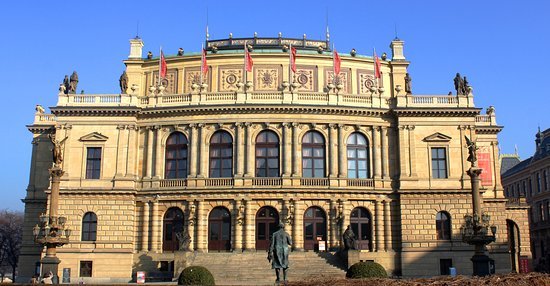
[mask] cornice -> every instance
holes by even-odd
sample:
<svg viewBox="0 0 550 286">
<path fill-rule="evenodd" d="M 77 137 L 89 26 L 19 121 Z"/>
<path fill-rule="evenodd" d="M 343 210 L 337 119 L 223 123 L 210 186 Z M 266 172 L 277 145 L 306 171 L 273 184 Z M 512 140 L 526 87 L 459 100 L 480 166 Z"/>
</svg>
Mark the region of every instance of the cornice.
<svg viewBox="0 0 550 286">
<path fill-rule="evenodd" d="M 104 107 L 90 106 L 68 107 L 60 106 L 62 107 L 49 107 L 53 115 L 60 116 L 136 116 L 139 112 L 142 109 L 138 107 L 126 106 Z"/>
<path fill-rule="evenodd" d="M 259 113 L 282 114 L 319 114 L 365 116 L 381 116 L 388 113 L 389 109 L 375 108 L 343 107 L 339 106 L 327 106 L 305 105 L 296 106 L 290 105 L 248 105 L 217 105 L 199 106 L 177 107 L 158 107 L 142 109 L 140 115 L 144 117 L 154 117 L 160 115 L 179 115 L 177 114 L 194 115 L 225 114 L 248 114 Z"/>
<path fill-rule="evenodd" d="M 504 127 L 502 126 L 476 126 L 476 134 L 498 134 Z"/>
<path fill-rule="evenodd" d="M 27 128 L 31 133 L 36 134 L 47 134 L 52 133 L 52 127 L 56 126 L 54 125 L 56 124 L 47 124 L 49 125 L 41 124 L 33 124 L 29 125 L 26 125 Z"/>
</svg>

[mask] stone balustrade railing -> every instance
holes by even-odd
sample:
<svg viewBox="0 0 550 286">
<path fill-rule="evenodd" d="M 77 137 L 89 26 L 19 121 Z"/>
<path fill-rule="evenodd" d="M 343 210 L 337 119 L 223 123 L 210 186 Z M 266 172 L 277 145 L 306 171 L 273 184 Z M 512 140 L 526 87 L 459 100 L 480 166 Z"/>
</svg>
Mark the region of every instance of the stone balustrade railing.
<svg viewBox="0 0 550 286">
<path fill-rule="evenodd" d="M 390 94 L 386 92 L 376 92 L 368 94 L 353 94 L 326 92 L 292 92 L 286 91 L 253 91 L 245 92 L 241 91 L 227 92 L 197 92 L 182 94 L 158 94 L 146 96 L 139 96 L 132 94 L 59 94 L 58 106 L 127 106 L 148 107 L 198 105 L 241 104 L 292 104 L 342 106 L 381 108 L 390 108 Z M 422 95 L 408 95 L 399 95 L 393 101 L 396 107 L 412 107 L 462 108 L 474 107 L 472 95 L 464 96 Z"/>
<path fill-rule="evenodd" d="M 52 114 L 48 114 L 40 113 L 36 112 L 38 113 L 35 113 L 35 116 L 33 124 L 46 125 L 55 125 L 56 120 L 56 116 Z"/>
</svg>

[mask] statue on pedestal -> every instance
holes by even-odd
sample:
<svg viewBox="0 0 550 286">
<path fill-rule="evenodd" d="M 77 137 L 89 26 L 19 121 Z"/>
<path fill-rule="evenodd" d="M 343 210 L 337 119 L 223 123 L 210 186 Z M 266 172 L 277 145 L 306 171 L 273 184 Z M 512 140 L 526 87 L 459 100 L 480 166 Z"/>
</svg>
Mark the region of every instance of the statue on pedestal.
<svg viewBox="0 0 550 286">
<path fill-rule="evenodd" d="M 466 139 L 467 146 L 469 153 L 467 160 L 468 161 L 472 163 L 472 166 L 477 166 L 476 161 L 477 163 L 477 151 L 479 148 L 477 147 L 476 142 L 471 140 L 466 136 L 465 137 L 465 141 Z"/>
<path fill-rule="evenodd" d="M 62 91 L 60 88 L 60 91 L 65 92 L 63 93 L 68 94 L 70 87 L 70 83 L 68 75 L 65 75 L 62 85 L 64 88 Z"/>
<path fill-rule="evenodd" d="M 123 72 L 119 79 L 119 83 L 121 91 L 121 94 L 127 94 L 128 82 L 128 77 L 126 71 L 123 71 Z"/>
<path fill-rule="evenodd" d="M 411 82 L 412 80 L 409 74 L 410 73 L 406 73 L 406 75 L 404 79 L 405 81 L 405 92 L 408 94 L 412 94 L 412 89 Z"/>
<path fill-rule="evenodd" d="M 343 236 L 344 246 L 344 250 L 356 250 L 357 248 L 357 242 L 356 237 L 351 227 L 351 225 L 348 225 L 347 229 L 344 231 Z"/>
<path fill-rule="evenodd" d="M 54 147 L 52 151 L 52 158 L 55 165 L 53 166 L 58 167 L 62 164 L 63 161 L 62 146 L 64 142 L 68 137 L 67 137 L 60 141 L 56 140 L 56 135 L 54 134 L 49 134 L 48 136 L 50 139 Z"/>
<path fill-rule="evenodd" d="M 461 74 L 457 73 L 454 79 L 454 83 L 455 89 L 457 93 L 457 95 L 464 95 L 464 79 L 459 75 Z"/>
<path fill-rule="evenodd" d="M 76 71 L 73 71 L 73 72 L 70 77 L 69 87 L 68 92 L 69 90 L 69 93 L 75 94 L 77 89 L 78 79 L 78 75 Z"/>
</svg>

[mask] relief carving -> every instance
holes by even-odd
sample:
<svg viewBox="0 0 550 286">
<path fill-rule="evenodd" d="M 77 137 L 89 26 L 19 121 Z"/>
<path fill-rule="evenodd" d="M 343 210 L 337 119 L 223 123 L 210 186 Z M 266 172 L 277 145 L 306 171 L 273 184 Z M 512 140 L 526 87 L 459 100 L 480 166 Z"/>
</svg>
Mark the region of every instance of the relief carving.
<svg viewBox="0 0 550 286">
<path fill-rule="evenodd" d="M 185 93 L 191 93 L 193 90 L 193 85 L 198 85 L 201 83 L 200 72 L 200 68 L 194 68 L 192 69 L 186 69 L 185 72 L 184 85 L 184 89 Z"/>
<path fill-rule="evenodd" d="M 312 67 L 307 67 L 301 68 L 299 67 L 296 72 L 295 74 L 294 72 L 293 78 L 294 82 L 299 83 L 298 90 L 303 91 L 310 91 L 314 92 L 315 90 L 315 69 Z"/>
<path fill-rule="evenodd" d="M 340 72 L 338 76 L 334 77 L 334 73 L 332 69 L 326 69 L 325 72 L 325 81 L 327 84 L 332 84 L 336 86 L 340 84 L 342 85 L 342 89 L 340 89 L 341 94 L 342 93 L 350 93 L 349 72 L 345 70 Z"/>
<path fill-rule="evenodd" d="M 243 82 L 243 72 L 242 68 L 238 67 L 232 68 L 220 68 L 219 78 L 218 83 L 219 81 L 219 90 L 223 92 L 224 91 L 237 91 L 239 88 L 236 83 Z"/>
<path fill-rule="evenodd" d="M 166 74 L 166 78 L 162 79 L 162 84 L 164 87 L 164 94 L 176 94 L 177 92 L 177 79 L 178 71 L 175 69 L 169 69 Z M 158 82 L 159 78 L 158 75 L 158 71 L 156 71 L 152 73 L 153 79 L 153 84 L 154 86 L 158 86 Z"/>
<path fill-rule="evenodd" d="M 371 93 L 370 89 L 374 87 L 375 87 L 375 81 L 374 76 L 372 73 L 364 72 L 359 72 L 359 85 L 358 83 L 359 89 L 359 93 L 362 94 L 367 94 Z"/>
<path fill-rule="evenodd" d="M 264 91 L 270 91 L 277 90 L 280 84 L 281 80 L 281 74 L 280 67 L 275 66 L 271 67 L 261 67 L 255 68 L 255 81 L 254 79 L 255 90 Z"/>
</svg>

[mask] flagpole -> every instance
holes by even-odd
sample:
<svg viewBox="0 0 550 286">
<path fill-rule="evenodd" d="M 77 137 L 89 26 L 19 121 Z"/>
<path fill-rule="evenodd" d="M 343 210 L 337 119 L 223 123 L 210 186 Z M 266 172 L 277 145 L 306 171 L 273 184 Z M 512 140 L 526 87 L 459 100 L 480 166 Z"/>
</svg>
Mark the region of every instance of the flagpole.
<svg viewBox="0 0 550 286">
<path fill-rule="evenodd" d="M 162 57 L 162 46 L 160 46 L 159 53 L 159 64 L 158 79 L 157 86 L 160 86 L 161 84 L 160 80 L 161 74 L 161 67 L 162 63 L 161 65 Z"/>
<path fill-rule="evenodd" d="M 292 45 L 290 42 L 289 55 L 289 83 L 292 84 Z"/>
<path fill-rule="evenodd" d="M 247 43 L 245 40 L 244 47 L 244 58 L 243 56 L 244 64 L 243 68 L 244 73 L 243 76 L 244 82 L 243 82 L 246 86 L 247 80 L 247 45 L 246 47 Z"/>
<path fill-rule="evenodd" d="M 201 59 L 200 76 L 200 83 L 202 86 L 203 82 L 203 72 L 204 66 L 203 68 L 204 60 L 204 44 L 202 44 L 201 47 Z"/>
<path fill-rule="evenodd" d="M 377 74 L 376 68 L 377 70 L 376 59 L 376 54 L 374 46 L 373 48 L 373 68 L 374 66 L 373 73 L 375 86 L 377 89 L 378 85 L 378 81 Z"/>
</svg>

